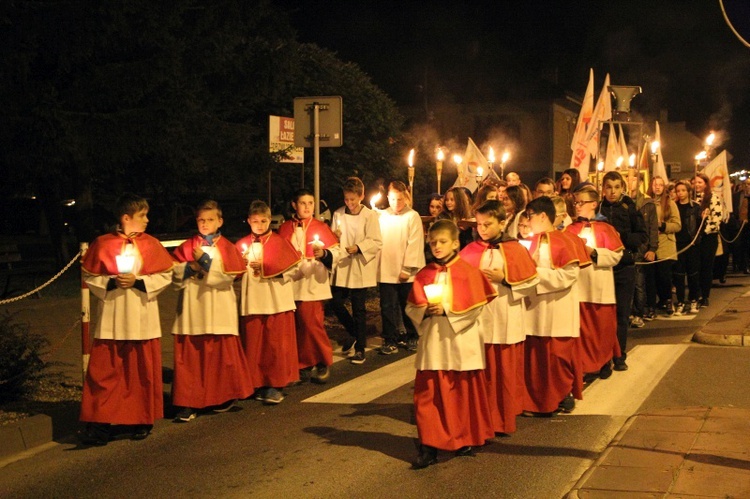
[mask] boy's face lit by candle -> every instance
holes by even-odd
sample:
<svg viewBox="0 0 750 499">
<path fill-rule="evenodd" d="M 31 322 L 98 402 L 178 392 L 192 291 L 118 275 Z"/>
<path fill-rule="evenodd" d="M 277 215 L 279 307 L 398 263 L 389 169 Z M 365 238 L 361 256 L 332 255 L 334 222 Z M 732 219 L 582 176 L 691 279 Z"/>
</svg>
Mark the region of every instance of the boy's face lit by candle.
<svg viewBox="0 0 750 499">
<path fill-rule="evenodd" d="M 259 214 L 253 214 L 248 217 L 247 221 L 250 226 L 253 233 L 257 235 L 262 235 L 267 232 L 271 222 L 270 217 L 266 214 L 261 213 Z"/>
<path fill-rule="evenodd" d="M 406 206 L 406 200 L 403 193 L 399 191 L 395 190 L 389 190 L 388 196 L 389 206 L 397 213 L 401 213 Z"/>
<path fill-rule="evenodd" d="M 219 215 L 218 210 L 214 209 L 204 210 L 198 212 L 196 219 L 198 229 L 201 235 L 205 236 L 215 234 L 223 224 L 223 218 Z"/>
<path fill-rule="evenodd" d="M 353 192 L 344 192 L 344 203 L 351 213 L 356 214 L 359 212 L 362 200 L 365 199 L 363 195 L 359 195 Z"/>
<path fill-rule="evenodd" d="M 121 219 L 121 227 L 124 234 L 139 233 L 145 232 L 149 220 L 147 215 L 149 210 L 145 208 L 132 215 L 124 214 Z"/>
<path fill-rule="evenodd" d="M 488 214 L 477 213 L 475 214 L 477 226 L 477 231 L 480 237 L 484 241 L 490 241 L 496 239 L 501 233 L 505 225 L 505 221 L 500 221 L 496 218 Z"/>
<path fill-rule="evenodd" d="M 309 219 L 313 216 L 314 212 L 314 208 L 315 200 L 312 195 L 301 195 L 296 201 L 291 203 L 296 212 L 298 219 L 303 220 Z"/>
<path fill-rule="evenodd" d="M 429 243 L 432 254 L 436 259 L 443 260 L 451 256 L 459 248 L 460 244 L 457 239 L 453 239 L 449 231 L 442 230 L 434 231 L 429 233 Z"/>
</svg>

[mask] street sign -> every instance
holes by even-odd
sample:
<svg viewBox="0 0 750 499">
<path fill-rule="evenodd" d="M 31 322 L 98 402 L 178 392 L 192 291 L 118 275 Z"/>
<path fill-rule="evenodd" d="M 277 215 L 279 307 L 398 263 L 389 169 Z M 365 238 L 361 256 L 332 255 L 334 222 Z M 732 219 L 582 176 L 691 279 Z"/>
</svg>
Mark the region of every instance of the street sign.
<svg viewBox="0 0 750 499">
<path fill-rule="evenodd" d="M 341 147 L 343 143 L 342 130 L 343 126 L 342 113 L 342 96 L 313 96 L 294 98 L 294 114 L 295 124 L 294 145 L 300 147 L 314 147 L 314 114 L 315 106 L 318 105 L 319 117 L 318 131 L 319 137 L 319 147 Z"/>
<path fill-rule="evenodd" d="M 285 151 L 287 156 L 277 160 L 282 163 L 304 163 L 304 147 L 295 147 L 294 143 L 295 131 L 295 118 L 284 117 L 269 115 L 269 150 L 272 154 L 281 151 Z"/>
</svg>

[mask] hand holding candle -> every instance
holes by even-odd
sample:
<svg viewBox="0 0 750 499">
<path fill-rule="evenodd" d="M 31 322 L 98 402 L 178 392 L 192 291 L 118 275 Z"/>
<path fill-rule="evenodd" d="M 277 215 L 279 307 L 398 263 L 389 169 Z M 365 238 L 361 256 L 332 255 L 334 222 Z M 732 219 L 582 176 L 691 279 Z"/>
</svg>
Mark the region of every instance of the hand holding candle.
<svg viewBox="0 0 750 499">
<path fill-rule="evenodd" d="M 324 243 L 320 239 L 318 234 L 315 234 L 311 243 L 313 250 L 313 254 L 315 258 L 319 258 L 323 257 L 324 253 L 323 246 L 324 248 Z"/>
</svg>

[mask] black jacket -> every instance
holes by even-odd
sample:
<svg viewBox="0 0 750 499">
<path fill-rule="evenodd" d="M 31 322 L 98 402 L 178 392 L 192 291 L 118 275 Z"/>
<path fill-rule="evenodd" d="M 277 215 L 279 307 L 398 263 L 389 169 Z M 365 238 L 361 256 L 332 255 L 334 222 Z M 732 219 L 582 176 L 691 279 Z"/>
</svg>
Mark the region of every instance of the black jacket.
<svg viewBox="0 0 750 499">
<path fill-rule="evenodd" d="M 639 246 L 647 241 L 647 235 L 642 214 L 636 208 L 635 202 L 629 196 L 623 195 L 618 201 L 611 203 L 605 198 L 602 200 L 599 212 L 605 217 L 607 222 L 614 226 L 618 232 L 625 248 L 623 252 L 623 256 L 615 270 L 627 265 L 631 265 L 635 263 L 634 255 L 638 252 Z"/>
</svg>

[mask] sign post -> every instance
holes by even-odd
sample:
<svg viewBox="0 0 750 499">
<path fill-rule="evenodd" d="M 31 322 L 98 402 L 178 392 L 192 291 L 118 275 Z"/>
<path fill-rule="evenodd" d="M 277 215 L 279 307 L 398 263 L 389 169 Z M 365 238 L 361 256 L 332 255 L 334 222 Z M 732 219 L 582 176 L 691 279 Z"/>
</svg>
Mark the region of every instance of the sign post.
<svg viewBox="0 0 750 499">
<path fill-rule="evenodd" d="M 294 145 L 300 147 L 313 147 L 314 171 L 315 218 L 319 218 L 320 212 L 320 164 L 319 151 L 320 147 L 339 147 L 343 144 L 342 131 L 342 96 L 315 96 L 294 98 L 294 115 L 297 128 L 294 138 Z"/>
</svg>

